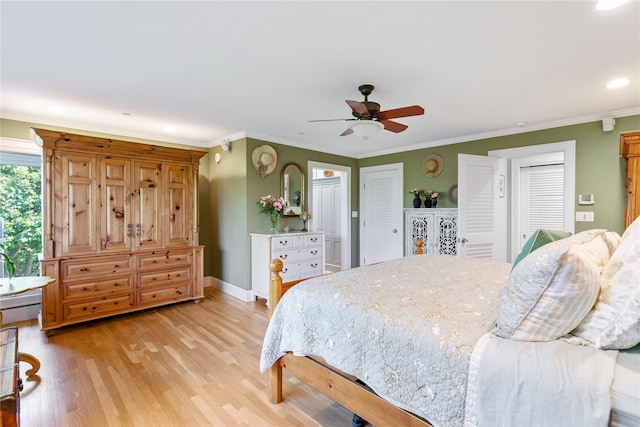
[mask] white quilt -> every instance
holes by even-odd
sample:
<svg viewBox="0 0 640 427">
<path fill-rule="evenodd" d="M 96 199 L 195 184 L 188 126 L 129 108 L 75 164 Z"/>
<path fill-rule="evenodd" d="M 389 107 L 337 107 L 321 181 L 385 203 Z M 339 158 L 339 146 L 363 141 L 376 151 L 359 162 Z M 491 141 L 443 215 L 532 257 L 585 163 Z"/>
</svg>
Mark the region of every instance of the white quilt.
<svg viewBox="0 0 640 427">
<path fill-rule="evenodd" d="M 500 338 L 488 333 L 479 340 L 473 352 L 469 375 L 465 421 L 465 426 L 498 426 L 521 427 L 538 426 L 563 427 L 607 427 L 611 406 L 611 390 L 618 351 L 605 351 L 589 346 L 574 345 L 562 340 L 546 342 L 524 342 Z"/>
<path fill-rule="evenodd" d="M 386 400 L 426 419 L 436 427 L 462 425 L 470 355 L 476 341 L 494 326 L 499 295 L 512 265 L 489 260 L 446 256 L 418 255 L 379 264 L 361 267 L 308 280 L 288 291 L 275 310 L 264 339 L 260 368 L 263 373 L 280 357 L 289 351 L 297 355 L 319 355 L 334 367 L 359 378 Z"/>
</svg>

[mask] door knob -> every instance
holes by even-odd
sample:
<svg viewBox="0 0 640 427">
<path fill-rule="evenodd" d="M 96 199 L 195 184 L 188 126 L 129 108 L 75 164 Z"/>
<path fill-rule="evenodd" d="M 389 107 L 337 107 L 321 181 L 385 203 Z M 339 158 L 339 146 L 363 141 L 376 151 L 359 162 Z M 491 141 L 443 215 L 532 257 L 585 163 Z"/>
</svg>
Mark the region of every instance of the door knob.
<svg viewBox="0 0 640 427">
<path fill-rule="evenodd" d="M 393 233 L 397 233 L 397 229 L 393 229 L 392 233 L 393 231 Z"/>
</svg>

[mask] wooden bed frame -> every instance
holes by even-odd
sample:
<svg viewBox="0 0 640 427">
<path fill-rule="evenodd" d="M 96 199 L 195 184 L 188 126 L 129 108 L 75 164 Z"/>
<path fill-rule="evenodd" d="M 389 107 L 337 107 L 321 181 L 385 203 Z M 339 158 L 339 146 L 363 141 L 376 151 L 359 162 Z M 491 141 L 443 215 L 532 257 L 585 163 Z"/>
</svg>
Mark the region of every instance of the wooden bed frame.
<svg viewBox="0 0 640 427">
<path fill-rule="evenodd" d="M 291 353 L 287 353 L 278 360 L 269 370 L 269 395 L 272 403 L 278 403 L 283 400 L 282 387 L 282 369 L 285 368 L 300 380 L 310 385 L 330 399 L 336 402 L 365 419 L 370 423 L 377 426 L 392 425 L 432 427 L 427 421 L 393 405 L 381 398 L 361 383 L 356 382 L 356 378 L 332 367 L 317 358 L 295 356 Z M 271 271 L 269 293 L 269 315 L 271 316 L 282 295 L 289 289 L 302 281 L 295 281 L 283 283 L 280 273 L 283 267 L 282 261 L 274 258 L 269 266 Z M 420 241 L 416 251 L 421 251 L 422 241 Z"/>
</svg>

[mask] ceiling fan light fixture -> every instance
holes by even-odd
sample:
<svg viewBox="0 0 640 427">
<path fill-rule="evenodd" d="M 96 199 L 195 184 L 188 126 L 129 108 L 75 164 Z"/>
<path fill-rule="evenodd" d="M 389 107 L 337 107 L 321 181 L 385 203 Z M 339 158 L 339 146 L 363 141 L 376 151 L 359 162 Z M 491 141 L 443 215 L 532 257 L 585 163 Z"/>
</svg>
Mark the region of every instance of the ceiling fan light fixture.
<svg viewBox="0 0 640 427">
<path fill-rule="evenodd" d="M 380 130 L 384 128 L 383 124 L 377 121 L 371 120 L 356 120 L 350 127 L 353 132 L 362 139 L 366 140 L 376 135 Z"/>
</svg>

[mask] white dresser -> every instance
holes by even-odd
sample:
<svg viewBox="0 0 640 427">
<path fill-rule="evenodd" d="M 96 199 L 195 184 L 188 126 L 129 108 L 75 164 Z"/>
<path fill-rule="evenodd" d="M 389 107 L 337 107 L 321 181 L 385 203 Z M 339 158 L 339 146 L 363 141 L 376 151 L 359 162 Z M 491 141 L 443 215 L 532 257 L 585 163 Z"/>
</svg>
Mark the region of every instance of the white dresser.
<svg viewBox="0 0 640 427">
<path fill-rule="evenodd" d="M 423 239 L 423 254 L 432 254 L 458 255 L 458 212 L 457 208 L 404 208 L 405 220 L 405 248 L 404 255 L 407 256 L 413 255 L 415 251 L 415 240 L 419 238 Z"/>
<path fill-rule="evenodd" d="M 287 233 L 250 233 L 251 239 L 251 280 L 254 297 L 268 299 L 270 274 L 269 266 L 272 259 L 279 258 L 283 263 L 283 269 L 281 275 L 283 282 L 298 280 L 320 275 L 324 273 L 325 259 L 324 234 L 313 232 L 291 232 Z"/>
</svg>

